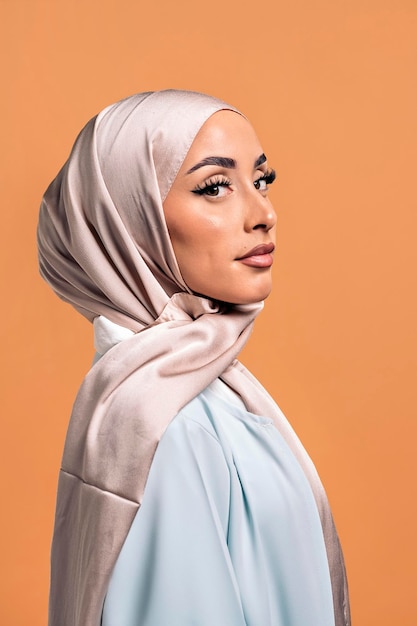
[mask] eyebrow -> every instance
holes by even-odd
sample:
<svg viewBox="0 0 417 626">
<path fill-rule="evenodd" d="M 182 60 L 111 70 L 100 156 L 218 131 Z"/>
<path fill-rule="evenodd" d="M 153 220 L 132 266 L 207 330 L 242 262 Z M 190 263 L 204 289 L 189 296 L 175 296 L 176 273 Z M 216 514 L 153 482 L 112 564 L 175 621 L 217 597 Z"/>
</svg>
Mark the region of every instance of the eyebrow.
<svg viewBox="0 0 417 626">
<path fill-rule="evenodd" d="M 267 161 L 267 158 L 265 154 L 263 152 L 254 163 L 254 169 L 255 169 Z"/>
<path fill-rule="evenodd" d="M 231 158 L 215 156 L 211 156 L 205 158 L 196 164 L 185 173 L 188 175 L 200 168 L 206 166 L 215 165 L 219 167 L 227 168 L 232 169 L 236 168 L 236 161 Z M 255 169 L 265 162 L 267 159 L 265 154 L 261 154 L 254 162 L 254 167 Z"/>
</svg>

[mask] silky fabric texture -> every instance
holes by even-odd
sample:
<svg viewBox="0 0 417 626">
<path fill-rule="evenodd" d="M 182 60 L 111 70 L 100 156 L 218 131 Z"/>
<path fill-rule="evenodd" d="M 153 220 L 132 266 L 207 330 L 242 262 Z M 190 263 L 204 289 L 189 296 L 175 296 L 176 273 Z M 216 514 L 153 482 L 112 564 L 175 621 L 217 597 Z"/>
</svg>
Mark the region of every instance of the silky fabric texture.
<svg viewBox="0 0 417 626">
<path fill-rule="evenodd" d="M 88 373 L 76 398 L 68 430 L 59 481 L 51 563 L 50 626 L 98 626 L 110 574 L 142 498 L 153 455 L 161 437 L 174 415 L 219 376 L 242 397 L 248 411 L 270 417 L 300 462 L 311 485 L 321 518 L 332 581 L 336 626 L 350 623 L 343 560 L 325 494 L 311 461 L 279 409 L 255 379 L 235 359 L 244 345 L 262 305 L 226 306 L 190 293 L 180 274 L 165 223 L 162 204 L 196 134 L 206 120 L 218 110 L 234 108 L 204 94 L 171 90 L 135 95 L 105 109 L 82 130 L 68 160 L 45 194 L 40 211 L 38 238 L 41 273 L 58 295 L 91 320 L 100 315 L 136 333 L 110 350 Z"/>
</svg>

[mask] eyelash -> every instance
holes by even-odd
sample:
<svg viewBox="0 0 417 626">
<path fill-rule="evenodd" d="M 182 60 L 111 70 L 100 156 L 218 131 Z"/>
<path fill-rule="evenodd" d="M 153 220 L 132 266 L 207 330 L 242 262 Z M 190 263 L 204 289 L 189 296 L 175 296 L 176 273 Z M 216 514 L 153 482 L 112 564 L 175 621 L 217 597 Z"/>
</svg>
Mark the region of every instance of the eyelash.
<svg viewBox="0 0 417 626">
<path fill-rule="evenodd" d="M 193 192 L 199 195 L 203 195 L 205 194 L 209 195 L 208 191 L 213 191 L 217 187 L 228 187 L 232 184 L 231 180 L 225 177 L 219 176 L 221 177 L 213 177 L 204 182 L 202 185 L 197 185 Z"/>
<path fill-rule="evenodd" d="M 255 184 L 261 181 L 265 181 L 267 185 L 268 185 L 272 184 L 275 180 L 276 178 L 276 174 L 275 170 L 271 169 L 269 169 L 266 173 L 253 182 Z"/>
<path fill-rule="evenodd" d="M 230 179 L 222 176 L 217 177 L 213 177 L 204 182 L 202 185 L 198 185 L 192 192 L 199 195 L 210 195 L 209 191 L 214 191 L 216 187 L 230 187 L 232 183 Z M 272 184 L 276 178 L 276 174 L 275 170 L 271 169 L 266 172 L 266 173 L 255 180 L 253 184 L 255 185 L 262 181 L 265 181 L 267 185 Z"/>
</svg>

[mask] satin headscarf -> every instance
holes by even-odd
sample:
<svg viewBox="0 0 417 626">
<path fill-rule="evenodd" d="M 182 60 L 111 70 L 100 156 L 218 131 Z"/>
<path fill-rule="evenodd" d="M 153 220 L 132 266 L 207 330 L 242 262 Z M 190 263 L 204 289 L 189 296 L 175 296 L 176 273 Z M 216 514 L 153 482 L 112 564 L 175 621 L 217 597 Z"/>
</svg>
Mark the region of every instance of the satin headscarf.
<svg viewBox="0 0 417 626">
<path fill-rule="evenodd" d="M 164 220 L 163 202 L 199 129 L 209 117 L 221 109 L 236 109 L 218 100 L 202 94 L 172 90 L 135 95 L 105 109 L 82 129 L 68 160 L 46 192 L 41 207 L 38 230 L 40 272 L 56 293 L 90 320 L 102 315 L 136 333 L 110 350 L 88 373 L 76 398 L 68 430 L 59 481 L 51 563 L 50 626 L 99 626 L 108 579 L 141 501 L 155 448 L 169 423 L 179 410 L 217 377 L 222 377 L 241 397 L 250 411 L 271 417 L 296 454 L 312 486 L 322 522 L 332 581 L 337 626 L 345 626 L 347 600 L 343 562 L 327 501 L 313 465 L 283 415 L 257 381 L 236 360 L 263 305 L 226 306 L 192 294 L 181 277 Z"/>
<path fill-rule="evenodd" d="M 211 97 L 196 93 L 173 91 L 137 94 L 107 108 L 89 122 L 79 135 L 69 159 L 45 194 L 41 209 L 38 234 L 41 274 L 61 298 L 69 302 L 90 320 L 100 314 L 121 325 L 137 331 L 150 324 L 158 317 L 174 292 L 189 292 L 182 278 L 173 251 L 165 222 L 162 204 L 198 130 L 213 113 L 229 106 Z"/>
</svg>

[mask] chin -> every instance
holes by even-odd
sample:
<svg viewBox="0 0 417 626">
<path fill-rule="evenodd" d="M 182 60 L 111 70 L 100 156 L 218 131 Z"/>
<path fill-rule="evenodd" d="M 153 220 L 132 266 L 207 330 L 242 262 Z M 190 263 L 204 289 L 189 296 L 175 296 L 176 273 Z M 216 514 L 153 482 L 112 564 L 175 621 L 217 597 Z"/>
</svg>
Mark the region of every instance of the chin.
<svg viewBox="0 0 417 626">
<path fill-rule="evenodd" d="M 263 287 L 264 288 L 259 288 L 251 290 L 243 290 L 241 296 L 236 304 L 252 304 L 258 302 L 263 301 L 268 298 L 272 290 L 272 284 L 268 282 L 268 285 Z"/>
<path fill-rule="evenodd" d="M 223 285 L 222 288 L 217 291 L 206 290 L 202 291 L 196 290 L 191 291 L 196 295 L 198 295 L 220 303 L 224 303 L 228 305 L 239 305 L 252 304 L 263 301 L 270 295 L 272 288 L 272 281 L 268 280 L 262 285 L 252 285 L 248 284 L 248 281 L 243 281 L 239 284 L 234 284 L 232 289 L 228 289 L 226 285 Z"/>
<path fill-rule="evenodd" d="M 263 290 L 257 290 L 256 293 L 250 293 L 246 294 L 242 293 L 238 295 L 236 294 L 232 295 L 228 298 L 222 301 L 228 304 L 237 305 L 255 304 L 255 303 L 264 301 L 271 294 L 272 286 L 267 289 Z"/>
</svg>

